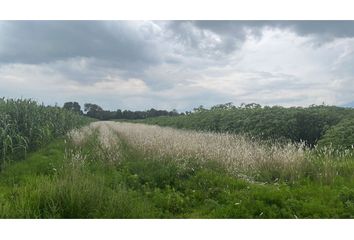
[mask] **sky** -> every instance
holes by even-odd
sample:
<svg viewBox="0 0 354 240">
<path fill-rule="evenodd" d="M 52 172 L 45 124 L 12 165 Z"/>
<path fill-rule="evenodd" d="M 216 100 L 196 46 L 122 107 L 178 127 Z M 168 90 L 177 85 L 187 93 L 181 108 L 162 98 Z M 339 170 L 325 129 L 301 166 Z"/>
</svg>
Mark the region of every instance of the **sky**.
<svg viewBox="0 0 354 240">
<path fill-rule="evenodd" d="M 207 107 L 223 103 L 232 102 L 236 105 L 255 102 L 262 105 L 305 106 L 324 103 L 329 105 L 346 106 L 354 106 L 354 21 L 210 21 L 0 21 L 0 97 L 13 98 L 31 98 L 49 105 L 60 104 L 69 101 L 77 101 L 82 105 L 86 103 L 95 103 L 106 109 L 113 110 L 120 109 L 143 110 L 153 108 L 183 111 L 190 110 L 200 105 Z"/>
</svg>

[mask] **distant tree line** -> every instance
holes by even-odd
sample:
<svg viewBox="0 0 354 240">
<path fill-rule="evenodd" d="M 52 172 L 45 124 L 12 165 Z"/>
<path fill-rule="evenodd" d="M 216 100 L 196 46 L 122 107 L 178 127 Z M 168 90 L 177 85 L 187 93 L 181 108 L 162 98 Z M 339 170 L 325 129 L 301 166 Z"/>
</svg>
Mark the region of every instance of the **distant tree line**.
<svg viewBox="0 0 354 240">
<path fill-rule="evenodd" d="M 152 117 L 167 116 L 174 116 L 181 115 L 175 110 L 170 111 L 164 110 L 157 110 L 153 108 L 149 110 L 143 111 L 138 111 L 124 110 L 118 109 L 114 111 L 105 110 L 97 104 L 87 103 L 84 104 L 84 111 L 81 110 L 81 107 L 78 102 L 66 102 L 63 107 L 63 108 L 77 113 L 83 115 L 93 118 L 101 120 L 124 119 L 132 120 L 139 119 L 143 119 Z"/>
</svg>

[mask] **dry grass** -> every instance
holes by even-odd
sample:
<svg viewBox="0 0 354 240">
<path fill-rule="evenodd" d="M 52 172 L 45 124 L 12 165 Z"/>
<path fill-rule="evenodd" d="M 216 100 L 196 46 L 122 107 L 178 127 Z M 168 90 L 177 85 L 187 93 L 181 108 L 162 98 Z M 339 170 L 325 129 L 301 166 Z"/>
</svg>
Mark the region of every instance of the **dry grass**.
<svg viewBox="0 0 354 240">
<path fill-rule="evenodd" d="M 79 129 L 74 129 L 70 131 L 67 135 L 74 145 L 79 146 L 83 145 L 90 135 L 91 136 L 93 133 L 93 129 L 95 129 L 91 126 L 92 124 L 83 127 Z"/>
<path fill-rule="evenodd" d="M 94 122 L 87 126 L 83 127 L 80 129 L 76 129 L 69 132 L 68 135 L 69 139 L 71 140 L 74 145 L 79 146 L 83 145 L 95 132 L 97 132 L 100 145 L 105 148 L 110 148 L 115 147 L 118 143 L 119 145 L 119 139 L 112 129 L 112 124 L 115 124 L 112 122 L 104 122 L 100 121 L 102 122 Z"/>
<path fill-rule="evenodd" d="M 88 126 L 81 129 L 72 131 L 69 135 L 74 145 L 83 146 L 94 135 L 95 142 L 91 143 L 92 149 L 97 159 L 102 159 L 106 162 L 114 164 L 119 163 L 123 159 L 121 145 L 123 140 L 130 146 L 143 153 L 146 159 L 164 160 L 171 159 L 180 163 L 181 167 L 191 166 L 188 162 L 195 161 L 194 163 L 203 164 L 211 161 L 216 162 L 230 173 L 250 180 L 265 181 L 276 181 L 280 179 L 292 181 L 307 176 L 331 179 L 341 173 L 339 167 L 345 169 L 346 165 L 350 165 L 353 152 L 348 150 L 340 152 L 336 151 L 331 148 L 322 148 L 310 150 L 306 148 L 301 144 L 267 144 L 238 135 L 223 133 L 197 132 L 143 124 L 111 122 L 113 121 L 93 122 Z"/>
<path fill-rule="evenodd" d="M 90 141 L 93 141 L 90 143 L 91 147 L 91 153 L 95 155 L 97 160 L 103 160 L 109 163 L 115 164 L 121 161 L 122 157 L 121 158 L 120 142 L 118 137 L 116 133 L 112 129 L 112 122 L 94 122 L 80 129 L 73 130 L 69 132 L 68 136 L 70 140 L 77 149 L 73 152 L 69 154 L 75 163 L 75 159 L 86 159 L 82 155 L 80 148 L 86 144 Z"/>
<path fill-rule="evenodd" d="M 105 123 L 107 124 L 130 144 L 146 154 L 147 156 L 152 155 L 162 158 L 171 157 L 177 161 L 183 161 L 187 159 L 197 159 L 202 162 L 213 160 L 218 162 L 232 173 L 241 174 L 253 173 L 252 175 L 260 174 L 263 170 L 290 172 L 296 174 L 303 166 L 306 159 L 305 155 L 306 151 L 302 145 L 289 144 L 284 146 L 277 144 L 270 146 L 260 143 L 256 141 L 252 141 L 243 136 L 223 133 L 198 132 L 194 131 L 178 130 L 172 128 L 130 123 Z"/>
</svg>

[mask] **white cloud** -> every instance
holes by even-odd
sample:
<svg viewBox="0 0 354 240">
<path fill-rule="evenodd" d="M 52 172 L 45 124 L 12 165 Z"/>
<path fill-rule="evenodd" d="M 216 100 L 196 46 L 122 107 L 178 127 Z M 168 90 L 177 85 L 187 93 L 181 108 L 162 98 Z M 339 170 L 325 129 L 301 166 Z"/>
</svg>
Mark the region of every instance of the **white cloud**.
<svg viewBox="0 0 354 240">
<path fill-rule="evenodd" d="M 145 94 L 149 89 L 143 80 L 134 78 L 124 79 L 117 75 L 106 74 L 94 82 L 88 83 L 80 82 L 70 78 L 56 69 L 57 67 L 55 62 L 53 65 L 44 64 L 42 65 L 15 64 L 8 64 L 0 67 L 0 82 L 1 90 L 6 97 L 27 97 L 36 99 L 42 101 L 44 98 L 46 103 L 52 104 L 57 103 L 61 104 L 65 101 L 73 100 L 82 102 L 84 100 L 88 102 L 95 102 L 96 99 L 110 99 L 113 103 L 113 105 L 107 103 L 106 107 L 113 107 L 115 102 L 119 103 L 121 98 L 129 98 Z M 82 59 L 78 59 L 78 62 L 73 65 L 77 66 L 83 64 Z M 72 59 L 66 63 L 72 67 L 73 61 Z M 86 68 L 79 69 L 81 71 Z M 60 65 L 64 64 L 62 61 Z"/>
<path fill-rule="evenodd" d="M 8 25 L 0 24 L 0 50 L 12 57 L 0 64 L 0 94 L 9 97 L 32 97 L 49 104 L 62 103 L 66 101 L 93 102 L 110 109 L 125 108 L 129 109 L 164 108 L 168 109 L 189 110 L 198 105 L 209 106 L 225 102 L 256 102 L 262 104 L 275 104 L 288 106 L 318 104 L 323 103 L 340 105 L 354 101 L 354 37 L 340 31 L 340 37 L 335 37 L 336 30 L 331 29 L 331 39 L 318 44 L 320 31 L 310 34 L 309 28 L 291 28 L 289 24 L 275 24 L 265 27 L 263 22 L 256 32 L 257 23 L 249 23 L 244 26 L 232 27 L 232 23 L 228 22 L 228 28 L 221 29 L 222 24 L 201 28 L 196 24 L 189 23 L 147 22 L 105 22 L 101 24 L 95 23 L 91 29 L 89 23 L 80 25 L 83 36 L 63 36 L 62 40 L 52 41 L 38 25 L 35 32 L 42 34 L 33 39 L 45 41 L 45 46 L 52 46 L 55 50 L 47 52 L 42 47 L 33 60 L 28 53 L 38 50 L 41 43 L 33 43 L 32 39 L 25 45 L 34 47 L 21 59 L 21 50 L 13 54 L 5 49 L 6 45 L 14 36 Z M 65 48 L 65 39 L 78 40 L 73 46 L 79 46 L 81 41 L 88 41 L 79 49 Z M 93 29 L 105 35 L 88 39 Z M 15 34 L 32 34 L 27 31 L 22 32 L 21 28 L 17 27 Z M 89 50 L 85 56 L 87 46 L 99 46 L 96 50 Z M 65 34 L 70 34 L 71 25 L 67 30 L 61 30 Z M 66 24 L 62 23 L 55 27 L 65 28 Z M 114 51 L 110 53 L 109 48 L 116 44 Z"/>
</svg>

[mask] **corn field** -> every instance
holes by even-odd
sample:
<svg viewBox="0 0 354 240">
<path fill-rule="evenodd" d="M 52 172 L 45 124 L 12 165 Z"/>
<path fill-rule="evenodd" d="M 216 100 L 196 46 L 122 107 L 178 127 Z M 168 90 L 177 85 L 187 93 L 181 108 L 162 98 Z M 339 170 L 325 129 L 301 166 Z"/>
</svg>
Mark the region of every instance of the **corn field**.
<svg viewBox="0 0 354 240">
<path fill-rule="evenodd" d="M 59 107 L 53 107 L 41 105 L 35 101 L 26 99 L 6 99 L 2 98 L 0 101 L 0 155 L 1 165 L 9 159 L 15 159 L 25 157 L 28 151 L 36 149 L 56 137 L 63 135 L 68 131 L 85 123 L 87 121 L 83 117 L 72 112 L 67 111 Z"/>
</svg>

